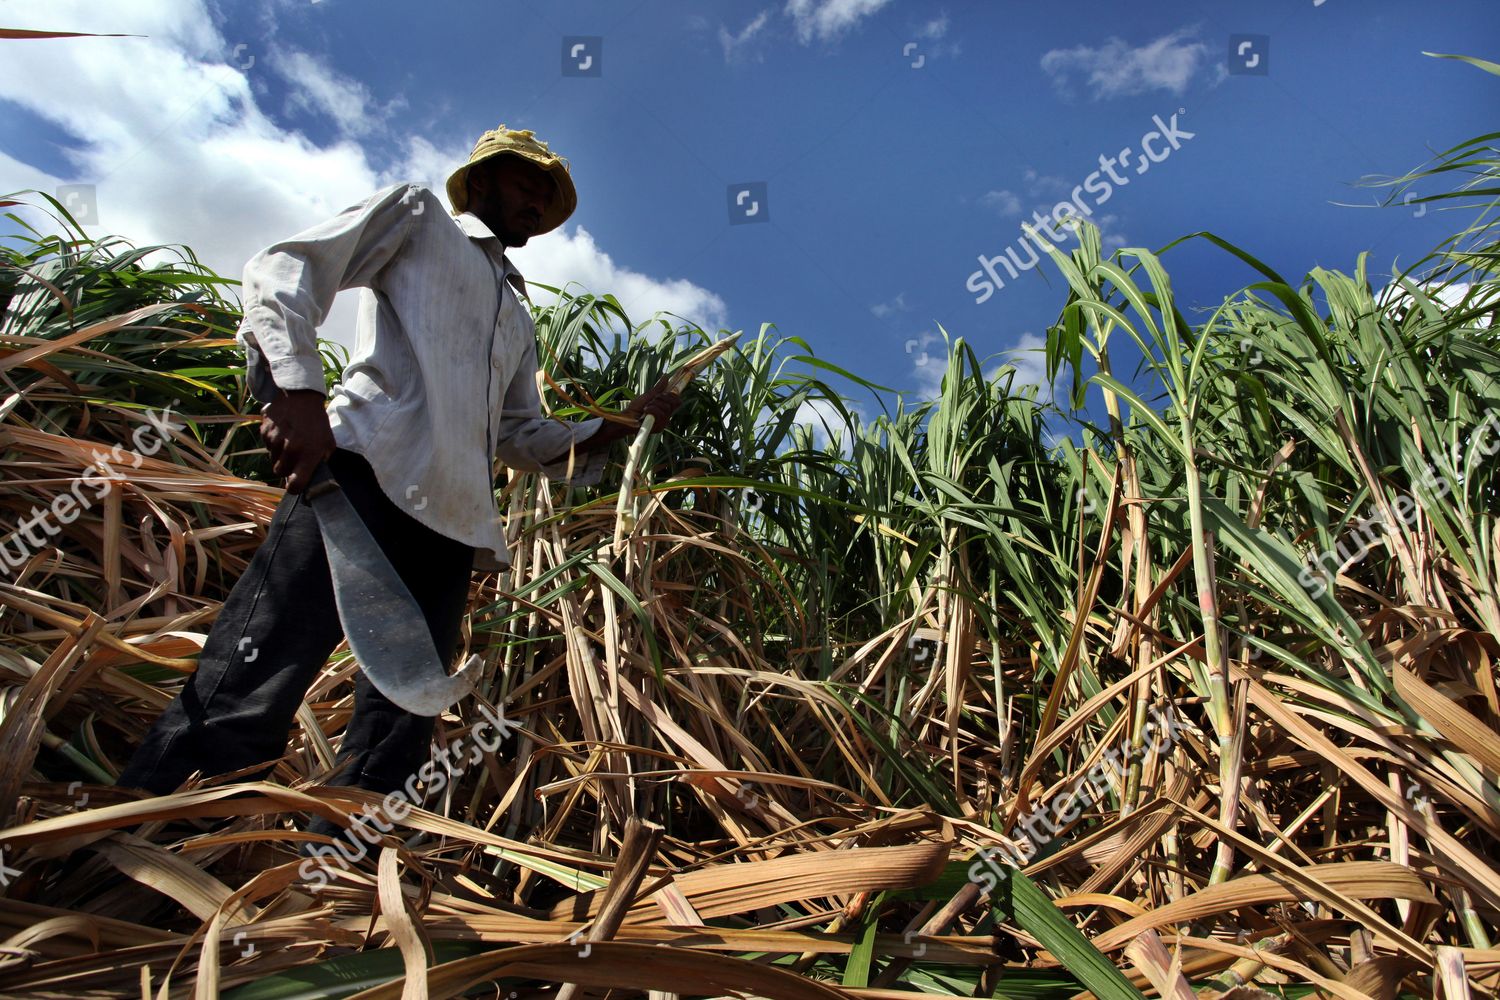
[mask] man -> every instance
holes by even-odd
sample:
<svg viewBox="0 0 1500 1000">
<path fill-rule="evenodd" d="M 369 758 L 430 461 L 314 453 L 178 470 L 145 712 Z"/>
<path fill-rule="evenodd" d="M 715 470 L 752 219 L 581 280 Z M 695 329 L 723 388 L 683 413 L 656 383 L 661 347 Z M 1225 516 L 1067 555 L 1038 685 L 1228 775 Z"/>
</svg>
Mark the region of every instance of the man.
<svg viewBox="0 0 1500 1000">
<path fill-rule="evenodd" d="M 481 136 L 469 160 L 446 183 L 455 218 L 449 218 L 431 190 L 398 184 L 249 260 L 244 277 L 244 321 L 239 329 L 252 393 L 266 404 L 261 429 L 276 474 L 288 483 L 262 545 L 224 603 L 185 688 L 157 720 L 118 781 L 165 795 L 196 771 L 213 776 L 280 759 L 296 709 L 343 634 L 315 511 L 302 494 L 319 462 L 326 459 L 331 472 L 420 606 L 440 657 L 450 662 L 468 599 L 471 568 L 503 569 L 510 561 L 494 500 L 494 455 L 513 469 L 539 471 L 579 486 L 598 482 L 608 448 L 650 413 L 661 429 L 681 402 L 662 382 L 630 404 L 621 420 L 568 423 L 543 417 L 536 383 L 537 345 L 530 313 L 517 299 L 525 284 L 503 251 L 559 227 L 577 206 L 568 164 L 531 133 L 502 127 Z M 360 675 L 332 781 L 386 794 L 398 788 L 426 761 L 434 721 L 399 709 Z M 355 350 L 328 401 L 315 333 L 340 289 L 362 287 Z"/>
</svg>

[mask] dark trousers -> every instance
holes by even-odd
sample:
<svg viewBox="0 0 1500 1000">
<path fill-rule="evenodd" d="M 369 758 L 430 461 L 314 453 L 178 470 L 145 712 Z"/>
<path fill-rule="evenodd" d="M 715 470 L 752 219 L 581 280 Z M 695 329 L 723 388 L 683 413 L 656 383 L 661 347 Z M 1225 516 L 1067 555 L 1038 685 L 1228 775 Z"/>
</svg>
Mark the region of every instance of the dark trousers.
<svg viewBox="0 0 1500 1000">
<path fill-rule="evenodd" d="M 277 508 L 264 541 L 226 600 L 206 640 L 196 668 L 177 697 L 158 718 L 117 782 L 161 794 L 173 791 L 195 770 L 211 776 L 265 762 L 262 777 L 285 752 L 290 726 L 305 693 L 343 636 L 326 555 L 315 511 L 301 495 L 287 493 Z M 419 605 L 443 663 L 451 661 L 468 598 L 473 547 L 434 532 L 395 506 L 382 492 L 366 459 L 354 452 L 338 448 L 327 462 L 334 476 Z M 361 670 L 357 676 L 354 710 L 336 760 L 344 766 L 330 782 L 385 793 L 399 788 L 428 758 L 434 719 L 406 713 L 374 688 Z"/>
</svg>

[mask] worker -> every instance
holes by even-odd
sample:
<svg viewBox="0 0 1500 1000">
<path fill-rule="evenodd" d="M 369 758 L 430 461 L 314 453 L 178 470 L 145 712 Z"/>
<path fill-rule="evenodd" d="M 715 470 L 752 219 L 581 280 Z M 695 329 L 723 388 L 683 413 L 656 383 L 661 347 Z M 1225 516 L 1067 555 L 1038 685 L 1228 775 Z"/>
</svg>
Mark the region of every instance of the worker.
<svg viewBox="0 0 1500 1000">
<path fill-rule="evenodd" d="M 651 414 L 656 432 L 665 427 L 681 400 L 664 380 L 630 402 L 621 419 L 568 422 L 543 416 L 537 386 L 538 346 L 521 276 L 504 252 L 561 226 L 577 207 L 569 165 L 529 131 L 501 127 L 481 135 L 469 159 L 446 181 L 451 216 L 430 189 L 410 184 L 392 185 L 331 219 L 257 253 L 244 269 L 244 318 L 236 336 L 246 351 L 249 388 L 264 405 L 260 430 L 276 474 L 287 486 L 262 543 L 221 607 L 194 672 L 151 728 L 117 783 L 165 795 L 196 773 L 207 777 L 264 765 L 252 774 L 263 776 L 284 753 L 294 714 L 343 635 L 319 521 L 304 491 L 323 461 L 418 604 L 441 661 L 448 664 L 456 648 L 473 570 L 503 570 L 510 562 L 494 496 L 494 461 L 579 487 L 599 481 L 609 447 Z M 384 795 L 404 786 L 427 760 L 434 719 L 403 711 L 360 674 L 330 784 L 351 785 Z M 339 383 L 328 392 L 315 336 L 338 291 L 361 287 L 355 347 Z M 339 828 L 315 818 L 308 830 L 333 834 Z"/>
</svg>

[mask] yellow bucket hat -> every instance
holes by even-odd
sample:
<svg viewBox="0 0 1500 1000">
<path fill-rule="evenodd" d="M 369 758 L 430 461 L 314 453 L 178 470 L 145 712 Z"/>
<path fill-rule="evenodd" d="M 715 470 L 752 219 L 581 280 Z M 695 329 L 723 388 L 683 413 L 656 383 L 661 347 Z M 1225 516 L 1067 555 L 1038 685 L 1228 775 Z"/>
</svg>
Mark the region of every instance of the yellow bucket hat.
<svg viewBox="0 0 1500 1000">
<path fill-rule="evenodd" d="M 474 164 L 505 154 L 521 157 L 537 165 L 551 175 L 557 188 L 557 194 L 541 221 L 539 235 L 561 226 L 576 208 L 577 198 L 567 161 L 549 150 L 546 142 L 536 139 L 532 130 L 510 130 L 502 123 L 497 129 L 485 132 L 476 143 L 467 163 L 457 169 L 447 180 L 446 188 L 454 215 L 466 212 L 468 203 L 467 174 Z"/>
</svg>

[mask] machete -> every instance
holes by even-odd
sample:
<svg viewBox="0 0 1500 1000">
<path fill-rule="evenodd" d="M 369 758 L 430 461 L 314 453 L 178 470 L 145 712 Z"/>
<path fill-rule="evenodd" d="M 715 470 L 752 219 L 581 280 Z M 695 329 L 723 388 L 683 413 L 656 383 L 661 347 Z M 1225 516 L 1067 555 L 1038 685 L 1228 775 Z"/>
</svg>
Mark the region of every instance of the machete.
<svg viewBox="0 0 1500 1000">
<path fill-rule="evenodd" d="M 474 654 L 451 676 L 435 649 L 423 612 L 343 491 L 324 460 L 315 469 L 303 495 L 315 512 L 328 560 L 337 610 L 351 651 L 374 687 L 401 709 L 420 716 L 435 716 L 472 691 L 482 659 Z"/>
<path fill-rule="evenodd" d="M 316 513 L 328 559 L 339 616 L 352 653 L 376 689 L 401 708 L 416 715 L 435 716 L 472 691 L 481 658 L 473 654 L 455 674 L 449 676 L 438 655 L 421 609 L 332 475 L 325 462 L 320 462 L 307 486 L 306 497 Z"/>
</svg>

